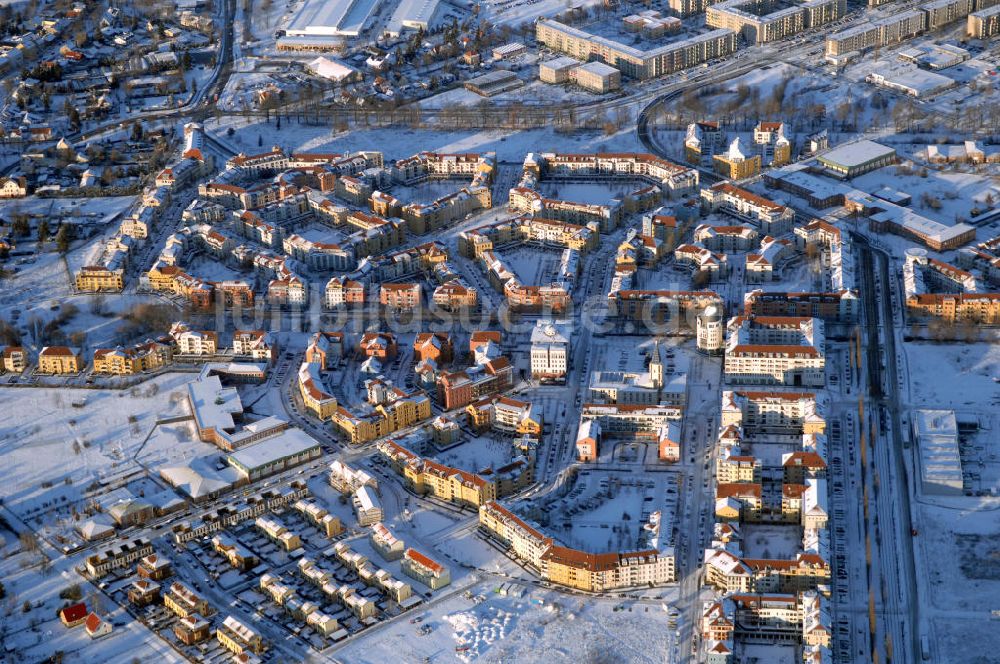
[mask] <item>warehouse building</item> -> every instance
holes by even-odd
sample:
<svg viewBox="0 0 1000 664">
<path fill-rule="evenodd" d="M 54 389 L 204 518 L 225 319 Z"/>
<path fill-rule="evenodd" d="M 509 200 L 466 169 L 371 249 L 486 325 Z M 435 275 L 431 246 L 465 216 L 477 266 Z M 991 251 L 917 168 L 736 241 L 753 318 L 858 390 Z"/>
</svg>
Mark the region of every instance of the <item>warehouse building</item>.
<svg viewBox="0 0 1000 664">
<path fill-rule="evenodd" d="M 919 452 L 921 487 L 924 493 L 955 495 L 960 495 L 964 490 L 963 474 L 958 442 L 958 428 L 954 411 L 938 410 L 916 410 L 913 414 L 913 432 Z"/>
</svg>

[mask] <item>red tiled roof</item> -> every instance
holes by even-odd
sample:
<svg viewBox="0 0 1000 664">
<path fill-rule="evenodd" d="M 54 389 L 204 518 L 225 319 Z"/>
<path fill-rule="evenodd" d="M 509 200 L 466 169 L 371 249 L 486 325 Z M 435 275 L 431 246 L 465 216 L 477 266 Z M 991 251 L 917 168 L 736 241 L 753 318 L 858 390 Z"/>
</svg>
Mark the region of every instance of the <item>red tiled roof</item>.
<svg viewBox="0 0 1000 664">
<path fill-rule="evenodd" d="M 85 603 L 81 602 L 67 607 L 60 611 L 60 616 L 63 621 L 67 623 L 72 623 L 81 620 L 87 615 L 88 611 Z"/>
</svg>

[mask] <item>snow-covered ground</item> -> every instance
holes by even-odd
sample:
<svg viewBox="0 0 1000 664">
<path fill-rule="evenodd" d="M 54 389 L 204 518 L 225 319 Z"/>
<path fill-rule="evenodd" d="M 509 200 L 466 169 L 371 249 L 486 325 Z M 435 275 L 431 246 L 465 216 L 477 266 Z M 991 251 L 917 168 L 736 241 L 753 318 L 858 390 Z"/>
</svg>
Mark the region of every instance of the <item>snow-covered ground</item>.
<svg viewBox="0 0 1000 664">
<path fill-rule="evenodd" d="M 499 160 L 521 163 L 527 152 L 549 150 L 590 152 L 645 151 L 631 126 L 610 135 L 595 131 L 582 131 L 571 134 L 558 133 L 551 128 L 522 131 L 508 130 L 466 130 L 444 131 L 403 128 L 370 129 L 354 128 L 345 132 L 331 132 L 329 125 L 319 126 L 285 122 L 278 131 L 273 120 L 270 124 L 252 121 L 248 126 L 244 119 L 233 116 L 205 123 L 207 130 L 224 135 L 229 126 L 239 130 L 233 137 L 227 137 L 227 142 L 249 153 L 261 151 L 257 137 L 262 136 L 264 146 L 275 144 L 303 151 L 353 151 L 363 149 L 377 149 L 382 151 L 387 161 L 408 157 L 422 151 L 453 152 L 476 152 L 495 151 Z"/>
<path fill-rule="evenodd" d="M 495 591 L 506 581 L 499 578 L 470 587 L 471 598 L 458 594 L 424 611 L 422 623 L 414 625 L 402 619 L 335 652 L 338 659 L 359 664 L 378 664 L 394 660 L 402 652 L 407 653 L 408 661 L 420 662 L 428 658 L 435 662 L 512 662 L 537 663 L 611 662 L 660 663 L 666 657 L 672 632 L 667 626 L 667 614 L 662 603 L 581 598 L 523 585 L 524 597 L 502 596 Z M 416 634 L 421 625 L 429 625 L 433 630 L 423 637 Z"/>
<path fill-rule="evenodd" d="M 189 451 L 185 445 L 177 445 L 192 432 L 182 433 L 176 424 L 145 441 L 159 419 L 185 415 L 187 410 L 184 386 L 192 378 L 192 374 L 165 374 L 129 390 L 0 387 L 0 403 L 5 412 L 32 414 L 28 417 L 9 417 L 0 421 L 0 455 L 5 460 L 0 466 L 0 490 L 5 506 L 36 527 L 48 526 L 58 533 L 74 525 L 72 511 L 82 509 L 81 500 L 106 492 L 102 484 L 120 484 L 126 477 L 142 475 L 144 469 L 134 458 L 138 453 L 145 460 L 180 458 Z"/>
<path fill-rule="evenodd" d="M 957 664 L 993 662 L 991 654 L 1000 650 L 1000 631 L 995 628 L 996 618 L 990 613 L 1000 608 L 995 599 L 1000 591 L 1000 553 L 997 544 L 1000 539 L 1000 506 L 995 503 L 986 511 L 976 509 L 972 499 L 962 499 L 969 507 L 964 509 L 956 505 L 952 508 L 923 505 L 919 507 L 921 535 L 914 539 L 925 568 L 917 571 L 921 586 L 922 611 L 926 613 L 931 624 L 930 635 L 938 661 Z"/>
<path fill-rule="evenodd" d="M 995 410 L 1000 402 L 1000 384 L 993 379 L 1000 377 L 1000 344 L 980 343 L 939 344 L 930 342 L 909 342 L 904 344 L 909 374 L 910 404 L 925 408 L 954 408 L 959 410 L 978 409 Z"/>
</svg>

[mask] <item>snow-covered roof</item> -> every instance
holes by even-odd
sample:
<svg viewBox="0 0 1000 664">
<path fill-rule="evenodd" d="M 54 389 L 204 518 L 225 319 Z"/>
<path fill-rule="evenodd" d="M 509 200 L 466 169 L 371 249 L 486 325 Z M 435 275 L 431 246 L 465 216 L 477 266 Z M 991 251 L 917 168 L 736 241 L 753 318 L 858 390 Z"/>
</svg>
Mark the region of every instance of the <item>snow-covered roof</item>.
<svg viewBox="0 0 1000 664">
<path fill-rule="evenodd" d="M 337 61 L 324 57 L 319 57 L 307 63 L 306 67 L 317 75 L 331 80 L 338 81 L 345 79 L 354 74 L 356 70 Z"/>
</svg>

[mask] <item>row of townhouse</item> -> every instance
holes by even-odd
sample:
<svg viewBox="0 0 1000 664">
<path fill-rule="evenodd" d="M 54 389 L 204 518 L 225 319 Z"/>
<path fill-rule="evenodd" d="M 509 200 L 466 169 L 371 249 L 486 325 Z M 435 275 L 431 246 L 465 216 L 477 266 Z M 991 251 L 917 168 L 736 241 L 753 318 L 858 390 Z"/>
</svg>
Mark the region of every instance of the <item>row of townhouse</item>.
<svg viewBox="0 0 1000 664">
<path fill-rule="evenodd" d="M 300 536 L 296 533 L 289 530 L 279 518 L 273 515 L 258 516 L 255 522 L 255 526 L 259 531 L 278 545 L 286 552 L 291 552 L 301 548 L 302 544 Z"/>
<path fill-rule="evenodd" d="M 377 612 L 376 602 L 360 594 L 354 586 L 346 584 L 337 585 L 333 575 L 318 567 L 315 562 L 307 558 L 301 558 L 298 566 L 299 572 L 306 580 L 315 585 L 330 599 L 339 603 L 359 620 L 365 620 L 374 616 Z M 337 557 L 351 567 L 355 559 L 347 555 L 341 556 L 338 549 Z M 367 561 L 359 555 L 361 561 L 358 567 L 363 567 Z"/>
<path fill-rule="evenodd" d="M 181 544 L 203 537 L 211 535 L 225 529 L 274 511 L 278 511 L 309 495 L 309 491 L 305 484 L 294 479 L 289 485 L 280 489 L 268 489 L 203 514 L 196 520 L 185 520 L 173 526 L 171 531 L 175 542 Z"/>
<path fill-rule="evenodd" d="M 215 612 L 207 600 L 182 583 L 176 581 L 170 584 L 168 591 L 163 596 L 165 607 L 181 619 L 197 615 L 207 618 L 212 616 Z"/>
<path fill-rule="evenodd" d="M 266 573 L 260 577 L 259 584 L 261 590 L 271 596 L 274 603 L 285 609 L 286 613 L 294 619 L 304 623 L 324 636 L 341 635 L 346 635 L 346 630 L 342 629 L 339 622 L 334 617 L 324 613 L 316 603 L 299 598 L 294 589 L 282 583 L 277 575 Z"/>
<path fill-rule="evenodd" d="M 153 553 L 154 549 L 148 539 L 142 537 L 131 540 L 123 540 L 108 548 L 87 557 L 85 561 L 85 567 L 89 575 L 93 578 L 99 578 L 104 576 L 114 569 L 129 567 L 133 563 Z"/>
<path fill-rule="evenodd" d="M 544 580 L 563 586 L 589 592 L 605 592 L 616 589 L 665 584 L 675 581 L 674 553 L 672 548 L 600 553 L 590 553 L 562 546 L 494 500 L 479 507 L 479 529 L 508 548 L 510 553 L 533 569 Z"/>
<path fill-rule="evenodd" d="M 243 657 L 248 654 L 260 655 L 267 649 L 267 645 L 262 635 L 241 621 L 231 615 L 224 619 L 222 624 L 216 631 L 217 640 L 224 648 L 238 657 Z"/>
<path fill-rule="evenodd" d="M 364 555 L 354 550 L 345 542 L 338 542 L 327 555 L 356 572 L 358 576 L 366 585 L 378 588 L 395 602 L 402 604 L 411 602 L 412 588 L 407 583 L 394 579 L 388 571 L 381 569 L 375 565 Z M 313 572 L 311 581 L 317 585 L 325 584 L 327 580 L 317 574 L 324 574 L 319 570 Z M 404 549 L 399 558 L 406 554 Z"/>
<path fill-rule="evenodd" d="M 214 535 L 211 541 L 214 550 L 225 558 L 228 563 L 237 570 L 244 572 L 254 568 L 258 565 L 260 561 L 258 557 L 235 540 L 223 533 Z"/>
</svg>

